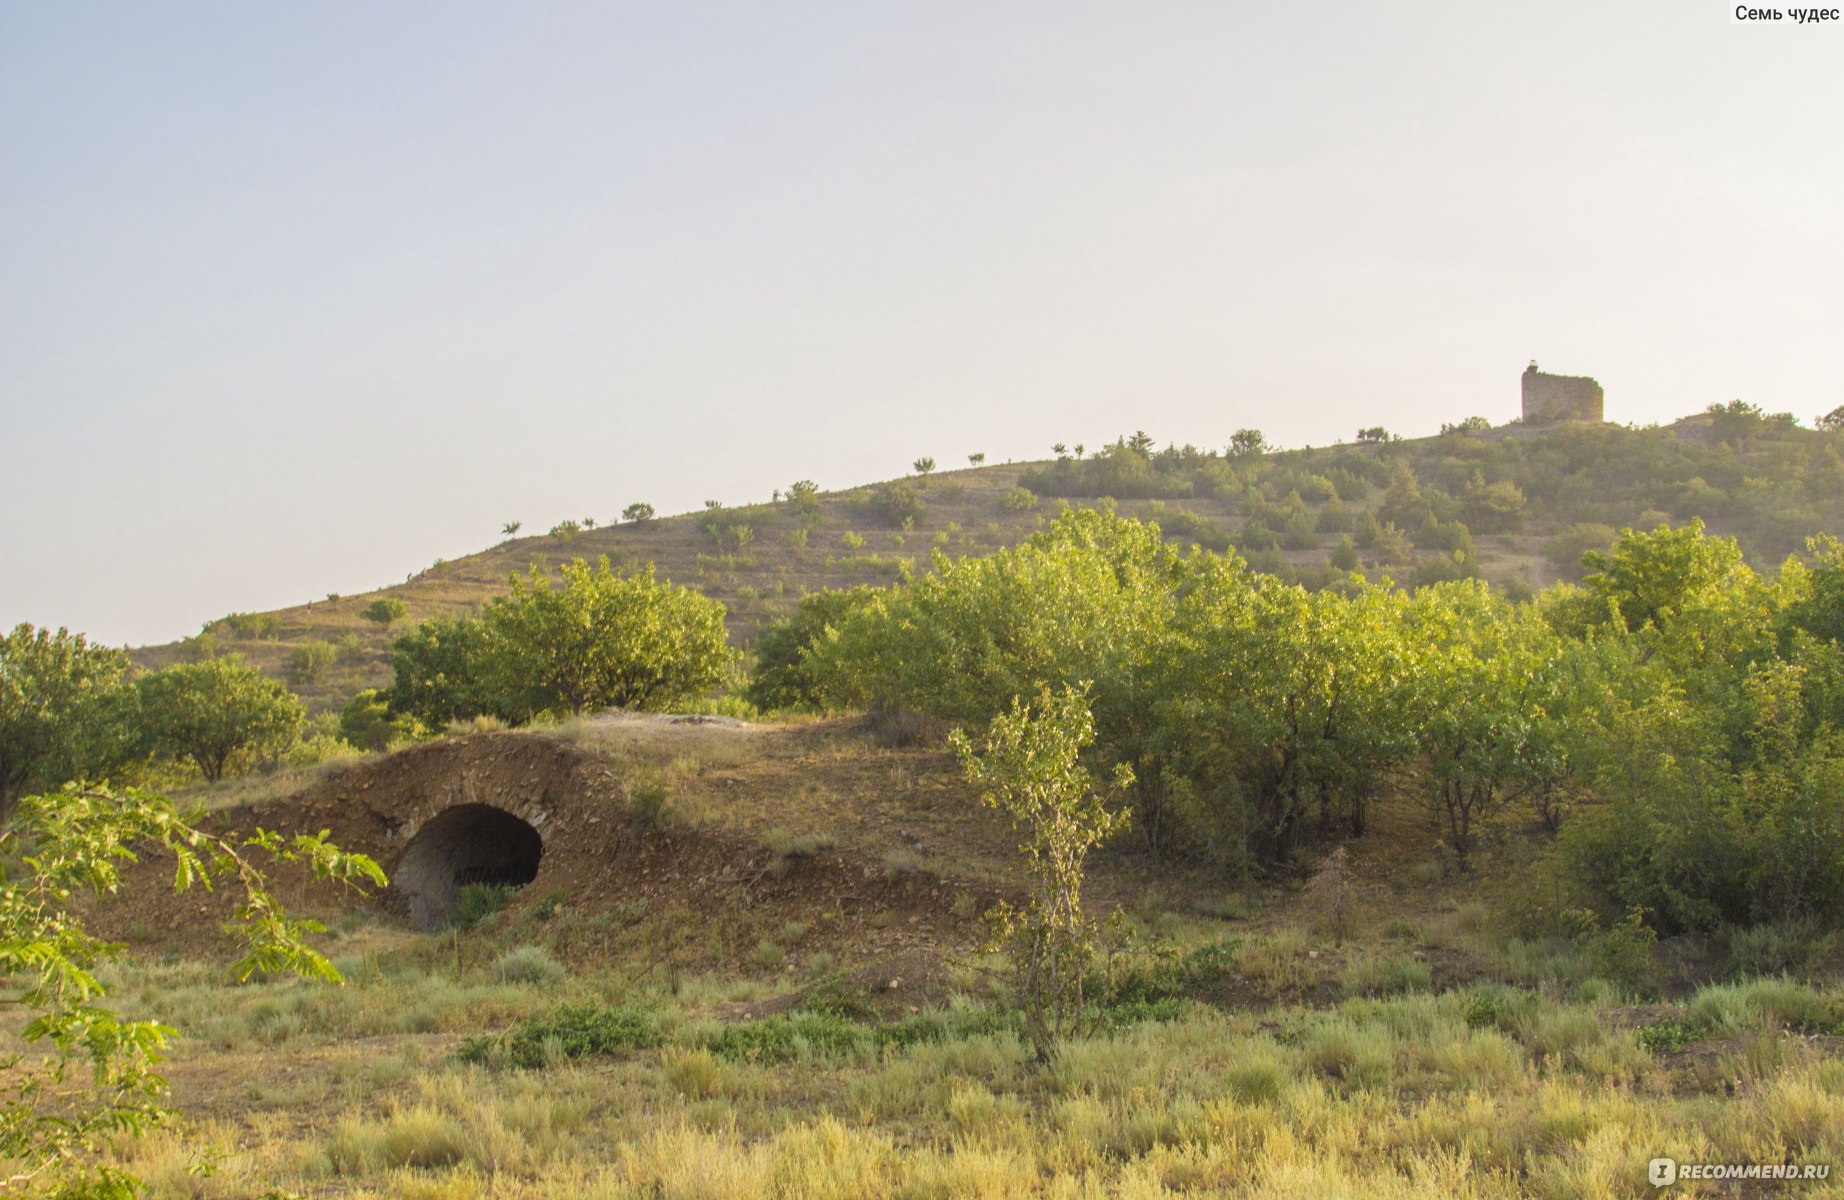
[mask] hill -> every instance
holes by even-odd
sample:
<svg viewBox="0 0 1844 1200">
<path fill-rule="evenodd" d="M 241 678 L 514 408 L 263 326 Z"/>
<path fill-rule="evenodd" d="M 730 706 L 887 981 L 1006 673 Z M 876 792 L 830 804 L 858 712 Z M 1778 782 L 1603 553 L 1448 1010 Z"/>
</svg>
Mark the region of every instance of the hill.
<svg viewBox="0 0 1844 1200">
<path fill-rule="evenodd" d="M 1619 528 L 1701 520 L 1715 533 L 1735 536 L 1752 565 L 1771 568 L 1815 533 L 1844 531 L 1844 435 L 1802 429 L 1738 403 L 1660 428 L 1581 424 L 1487 426 L 1475 418 L 1431 438 L 1404 441 L 1370 429 L 1359 443 L 1271 452 L 1247 443 L 1222 451 L 1158 444 L 1139 433 L 1088 454 L 1079 446 L 1048 461 L 977 466 L 826 493 L 798 484 L 767 502 L 594 527 L 572 521 L 408 574 L 404 582 L 358 596 L 331 596 L 265 614 L 232 614 L 206 623 L 200 637 L 136 651 L 135 661 L 150 668 L 211 652 L 235 651 L 292 686 L 317 711 L 335 707 L 360 689 L 389 683 L 392 638 L 421 619 L 462 615 L 505 588 L 512 573 L 606 554 L 617 567 L 636 569 L 652 562 L 662 576 L 724 602 L 733 645 L 748 647 L 758 629 L 815 589 L 891 583 L 929 568 L 931 552 L 974 556 L 1017 543 L 1042 527 L 1060 504 L 1113 503 L 1124 513 L 1157 521 L 1170 541 L 1238 552 L 1264 570 L 1318 587 L 1355 568 L 1410 584 L 1476 574 L 1515 594 L 1578 575 L 1580 554 L 1609 544 Z M 361 613 L 380 597 L 401 600 L 405 616 L 387 630 Z"/>
</svg>

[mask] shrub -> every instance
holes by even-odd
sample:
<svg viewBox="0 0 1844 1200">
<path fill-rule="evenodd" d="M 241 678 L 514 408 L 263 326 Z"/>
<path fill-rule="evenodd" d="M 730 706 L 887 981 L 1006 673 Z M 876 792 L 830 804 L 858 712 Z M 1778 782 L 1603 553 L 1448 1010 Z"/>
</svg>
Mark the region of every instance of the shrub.
<svg viewBox="0 0 1844 1200">
<path fill-rule="evenodd" d="M 469 1038 L 456 1052 L 461 1062 L 532 1070 L 561 1062 L 657 1046 L 664 1040 L 656 1016 L 651 1010 L 630 1005 L 611 1008 L 591 1005 L 574 1006 L 564 1005 L 521 1021 L 497 1036 Z"/>
<path fill-rule="evenodd" d="M 567 976 L 567 969 L 555 960 L 550 951 L 541 945 L 520 945 L 507 951 L 496 960 L 493 969 L 494 977 L 503 983 L 557 983 Z"/>
<path fill-rule="evenodd" d="M 338 660 L 339 652 L 333 644 L 323 641 L 310 641 L 298 645 L 291 650 L 285 661 L 285 669 L 291 681 L 298 685 L 318 680 Z"/>
<path fill-rule="evenodd" d="M 385 629 L 405 616 L 406 610 L 405 602 L 394 597 L 381 597 L 374 600 L 363 609 L 360 614 L 363 618 Z"/>
<path fill-rule="evenodd" d="M 1000 507 L 1009 512 L 1023 512 L 1035 509 L 1039 502 L 1036 494 L 1026 487 L 1014 486 L 1000 493 L 999 498 Z"/>
<path fill-rule="evenodd" d="M 462 886 L 459 893 L 459 909 L 455 924 L 460 928 L 467 929 L 475 927 L 503 910 L 519 890 L 517 885 L 489 883 L 473 883 Z"/>
<path fill-rule="evenodd" d="M 656 779 L 651 779 L 634 782 L 628 790 L 628 809 L 630 818 L 641 831 L 647 833 L 659 833 L 669 826 L 671 814 L 669 789 L 664 782 Z"/>
<path fill-rule="evenodd" d="M 876 486 L 859 505 L 888 527 L 909 529 L 926 517 L 927 506 L 917 489 L 905 479 Z"/>
</svg>

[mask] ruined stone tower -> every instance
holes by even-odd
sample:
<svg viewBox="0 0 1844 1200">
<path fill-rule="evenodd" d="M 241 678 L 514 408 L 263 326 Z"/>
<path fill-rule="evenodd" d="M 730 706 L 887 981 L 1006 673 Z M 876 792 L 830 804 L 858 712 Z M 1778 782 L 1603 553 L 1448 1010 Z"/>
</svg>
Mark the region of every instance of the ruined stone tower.
<svg viewBox="0 0 1844 1200">
<path fill-rule="evenodd" d="M 1565 420 L 1599 422 L 1603 420 L 1604 395 L 1601 386 L 1593 378 L 1543 374 L 1533 360 L 1522 376 L 1522 417 L 1525 422 L 1544 422 Z"/>
</svg>

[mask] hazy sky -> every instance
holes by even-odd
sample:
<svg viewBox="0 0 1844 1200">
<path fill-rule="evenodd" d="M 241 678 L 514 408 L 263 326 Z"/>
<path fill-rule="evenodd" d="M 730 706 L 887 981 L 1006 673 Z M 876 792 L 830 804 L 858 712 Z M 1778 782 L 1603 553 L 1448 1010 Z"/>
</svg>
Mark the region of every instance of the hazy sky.
<svg viewBox="0 0 1844 1200">
<path fill-rule="evenodd" d="M 1525 361 L 1603 382 L 1610 419 L 1649 424 L 1739 397 L 1805 420 L 1844 402 L 1844 28 L 1736 25 L 1713 0 L 1600 3 L 652 3 L 0 3 L 0 623 L 64 624 L 110 642 L 169 640 L 216 616 L 363 590 L 497 541 L 502 522 L 613 516 L 637 499 L 667 511 L 758 499 L 800 477 L 839 487 L 900 474 L 915 457 L 1043 458 L 1053 441 L 1100 443 L 1126 431 L 1216 447 L 1248 425 L 1284 445 L 1328 444 L 1374 422 L 1414 436 L 1466 415 L 1513 417 Z"/>
</svg>

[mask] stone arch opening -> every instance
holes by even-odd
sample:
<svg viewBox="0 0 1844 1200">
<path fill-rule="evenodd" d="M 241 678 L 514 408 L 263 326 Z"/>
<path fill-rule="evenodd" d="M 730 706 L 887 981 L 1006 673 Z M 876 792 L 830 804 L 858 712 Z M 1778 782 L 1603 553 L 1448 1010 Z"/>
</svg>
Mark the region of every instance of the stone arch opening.
<svg viewBox="0 0 1844 1200">
<path fill-rule="evenodd" d="M 470 803 L 450 807 L 427 821 L 409 841 L 392 877 L 392 886 L 402 897 L 412 924 L 421 930 L 437 929 L 454 921 L 460 914 L 461 889 L 468 884 L 489 883 L 523 887 L 536 877 L 544 850 L 542 837 L 530 823 L 503 809 L 486 804 Z"/>
</svg>

